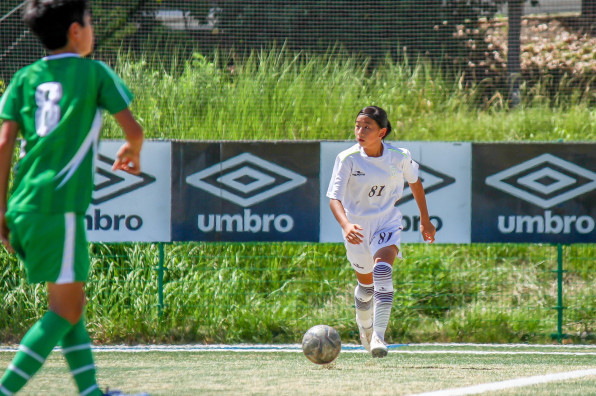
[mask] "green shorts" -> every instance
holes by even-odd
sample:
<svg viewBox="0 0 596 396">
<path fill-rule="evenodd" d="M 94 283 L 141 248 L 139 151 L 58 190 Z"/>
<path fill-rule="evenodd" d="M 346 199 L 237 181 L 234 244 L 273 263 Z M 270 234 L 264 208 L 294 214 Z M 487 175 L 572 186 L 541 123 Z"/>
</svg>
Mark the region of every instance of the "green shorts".
<svg viewBox="0 0 596 396">
<path fill-rule="evenodd" d="M 83 282 L 87 281 L 90 264 L 84 221 L 84 215 L 78 215 L 74 213 L 46 214 L 32 213 L 17 213 L 8 211 L 6 218 L 10 233 L 10 242 L 15 251 L 24 264 L 27 275 L 27 282 L 32 283 L 50 282 L 52 283 L 63 284 L 75 282 Z"/>
</svg>

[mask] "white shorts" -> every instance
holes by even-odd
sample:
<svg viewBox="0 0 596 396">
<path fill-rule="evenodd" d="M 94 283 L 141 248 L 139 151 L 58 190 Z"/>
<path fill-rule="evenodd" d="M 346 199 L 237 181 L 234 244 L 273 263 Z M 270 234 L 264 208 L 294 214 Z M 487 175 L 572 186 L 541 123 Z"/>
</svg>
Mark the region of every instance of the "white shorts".
<svg viewBox="0 0 596 396">
<path fill-rule="evenodd" d="M 400 212 L 389 219 L 385 218 L 381 219 L 366 220 L 350 219 L 352 223 L 358 224 L 364 229 L 360 231 L 364 237 L 362 243 L 355 245 L 348 242 L 344 239 L 347 257 L 356 272 L 364 274 L 372 273 L 374 265 L 374 256 L 378 250 L 384 247 L 395 245 L 398 249 L 398 257 L 401 258 L 401 253 L 400 244 L 402 225 L 402 216 Z"/>
</svg>

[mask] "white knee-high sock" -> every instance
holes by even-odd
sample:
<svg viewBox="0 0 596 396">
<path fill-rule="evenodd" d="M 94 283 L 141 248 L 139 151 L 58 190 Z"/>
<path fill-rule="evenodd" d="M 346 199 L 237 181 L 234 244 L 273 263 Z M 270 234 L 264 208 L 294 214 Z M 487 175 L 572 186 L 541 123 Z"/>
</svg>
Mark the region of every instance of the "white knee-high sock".
<svg viewBox="0 0 596 396">
<path fill-rule="evenodd" d="M 374 331 L 380 339 L 384 340 L 385 332 L 388 325 L 393 302 L 394 292 L 392 278 L 392 267 L 390 264 L 383 262 L 378 262 L 374 267 L 373 271 L 374 293 Z"/>
<path fill-rule="evenodd" d="M 367 285 L 361 284 L 359 281 L 354 291 L 355 299 L 356 315 L 361 326 L 365 328 L 369 328 L 373 325 L 372 320 L 372 301 L 374 290 L 373 284 Z"/>
</svg>

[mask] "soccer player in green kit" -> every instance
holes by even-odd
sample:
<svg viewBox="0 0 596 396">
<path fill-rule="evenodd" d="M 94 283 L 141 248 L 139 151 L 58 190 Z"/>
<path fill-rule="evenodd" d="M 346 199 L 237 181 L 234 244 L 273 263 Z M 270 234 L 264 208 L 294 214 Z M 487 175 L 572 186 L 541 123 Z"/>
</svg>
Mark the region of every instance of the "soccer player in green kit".
<svg viewBox="0 0 596 396">
<path fill-rule="evenodd" d="M 50 55 L 18 71 L 0 99 L 0 118 L 4 120 L 0 128 L 0 239 L 7 249 L 15 251 L 24 264 L 29 284 L 47 282 L 49 309 L 30 329 L 23 338 L 16 354 L 0 381 L 0 395 L 11 395 L 19 391 L 41 367 L 54 347 L 60 345 L 81 395 L 102 395 L 96 381 L 95 366 L 83 315 L 85 302 L 84 285 L 87 280 L 90 263 L 84 225 L 84 215 L 90 203 L 94 182 L 94 162 L 100 131 L 102 109 L 111 113 L 124 131 L 126 142 L 119 150 L 113 168 L 135 174 L 140 173 L 140 154 L 144 132 L 128 109 L 132 96 L 122 81 L 107 65 L 84 57 L 92 53 L 94 34 L 87 0 L 28 0 L 23 16 L 24 21 L 47 49 Z M 11 195 L 7 202 L 7 193 L 12 155 L 19 130 L 22 135 L 21 157 L 17 166 Z"/>
</svg>

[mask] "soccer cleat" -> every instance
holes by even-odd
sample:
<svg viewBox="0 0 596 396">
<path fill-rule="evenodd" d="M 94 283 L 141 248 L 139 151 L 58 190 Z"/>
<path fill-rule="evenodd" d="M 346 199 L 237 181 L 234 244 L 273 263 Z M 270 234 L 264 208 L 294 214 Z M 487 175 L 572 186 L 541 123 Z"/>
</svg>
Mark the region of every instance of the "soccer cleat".
<svg viewBox="0 0 596 396">
<path fill-rule="evenodd" d="M 378 358 L 382 358 L 386 356 L 388 352 L 388 349 L 383 340 L 382 340 L 378 337 L 376 333 L 373 333 L 370 344 L 370 351 L 372 355 L 372 357 Z"/>
<path fill-rule="evenodd" d="M 366 328 L 362 327 L 360 323 L 359 322 L 358 317 L 356 317 L 356 322 L 358 326 L 360 341 L 362 345 L 365 349 L 366 351 L 371 352 L 371 347 L 370 343 L 373 332 L 373 326 Z"/>
</svg>

